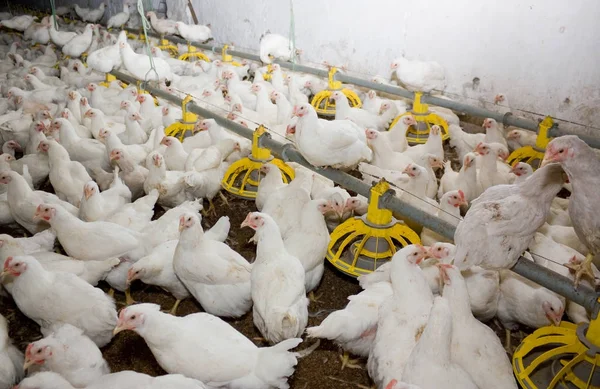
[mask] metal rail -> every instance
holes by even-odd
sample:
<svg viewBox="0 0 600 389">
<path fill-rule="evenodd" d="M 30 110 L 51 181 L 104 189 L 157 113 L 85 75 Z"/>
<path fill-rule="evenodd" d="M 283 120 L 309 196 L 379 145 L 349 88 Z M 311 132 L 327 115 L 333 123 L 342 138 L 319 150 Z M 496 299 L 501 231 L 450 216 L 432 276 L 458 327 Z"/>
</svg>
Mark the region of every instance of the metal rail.
<svg viewBox="0 0 600 389">
<path fill-rule="evenodd" d="M 538 132 L 538 121 L 518 117 L 511 113 L 501 113 L 451 100 L 445 99 L 424 93 L 421 101 L 426 104 L 447 108 L 454 111 L 466 113 L 472 116 L 483 118 L 492 118 L 506 126 L 512 126 Z M 333 78 L 339 81 L 414 100 L 414 93 L 396 86 L 377 83 L 338 72 Z M 311 74 L 324 78 L 328 77 L 328 71 L 289 62 L 275 60 L 274 62 L 285 68 L 295 71 Z M 258 55 L 235 50 L 228 50 L 228 54 L 258 62 L 262 62 Z M 220 52 L 224 46 L 220 46 L 197 42 L 189 42 L 195 47 L 214 52 Z M 576 134 L 591 147 L 600 149 L 600 138 L 593 137 Z M 565 131 L 560 130 L 556 122 L 549 131 L 549 137 L 555 137 L 572 134 Z M 166 39 L 176 43 L 187 44 L 186 40 L 176 36 L 167 36 Z M 148 32 L 151 37 L 160 38 L 159 34 Z M 138 33 L 138 30 L 126 29 L 131 32 Z"/>
<path fill-rule="evenodd" d="M 518 261 L 511 269 L 518 274 L 549 289 L 586 308 L 595 316 L 600 308 L 596 292 L 589 287 L 583 286 L 576 288 L 571 280 L 525 258 L 520 257 Z M 275 140 L 267 133 L 260 138 L 260 146 L 268 148 L 284 160 L 298 163 L 307 168 L 330 179 L 345 188 L 369 198 L 370 194 L 370 186 L 348 174 L 332 168 L 323 169 L 315 167 L 308 163 L 296 148 L 291 144 L 284 144 Z M 389 192 L 381 196 L 380 207 L 387 208 L 452 240 L 454 239 L 455 226 L 408 203 L 398 198 L 393 193 Z M 221 126 L 247 139 L 252 139 L 253 131 L 237 123 L 190 102 L 187 106 L 187 110 L 205 118 L 212 118 Z M 147 86 L 146 90 L 156 96 L 177 105 L 181 106 L 183 100 L 163 90 Z M 118 71 L 112 71 L 111 74 L 125 82 L 135 84 L 140 80 Z"/>
</svg>

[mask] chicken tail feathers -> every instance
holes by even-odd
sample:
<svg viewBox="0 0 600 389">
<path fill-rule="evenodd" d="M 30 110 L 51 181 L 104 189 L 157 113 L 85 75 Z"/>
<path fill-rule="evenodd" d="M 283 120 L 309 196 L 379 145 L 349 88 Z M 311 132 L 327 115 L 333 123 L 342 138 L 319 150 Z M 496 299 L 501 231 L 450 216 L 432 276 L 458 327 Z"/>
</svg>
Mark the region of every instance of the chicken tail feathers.
<svg viewBox="0 0 600 389">
<path fill-rule="evenodd" d="M 255 376 L 263 382 L 267 383 L 269 387 L 282 388 L 287 388 L 287 378 L 293 374 L 295 365 L 297 364 L 297 353 L 288 351 L 298 346 L 303 340 L 299 338 L 292 338 L 283 341 L 271 347 L 264 348 L 260 348 L 254 371 Z"/>
</svg>

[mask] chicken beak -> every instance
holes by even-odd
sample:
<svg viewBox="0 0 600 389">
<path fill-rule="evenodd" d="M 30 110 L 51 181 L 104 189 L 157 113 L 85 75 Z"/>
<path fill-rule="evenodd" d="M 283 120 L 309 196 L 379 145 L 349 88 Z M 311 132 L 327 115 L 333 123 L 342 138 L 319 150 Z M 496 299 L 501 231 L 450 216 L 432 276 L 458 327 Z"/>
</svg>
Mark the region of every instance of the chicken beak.
<svg viewBox="0 0 600 389">
<path fill-rule="evenodd" d="M 554 162 L 554 155 L 552 155 L 547 152 L 546 152 L 542 161 L 540 165 L 540 169 L 550 163 Z"/>
<path fill-rule="evenodd" d="M 253 225 L 251 223 L 251 214 L 250 212 L 242 223 L 241 222 L 240 228 L 248 227 L 253 228 Z"/>
<path fill-rule="evenodd" d="M 113 331 L 113 336 L 117 335 L 118 333 L 123 331 L 127 329 L 126 328 L 120 324 L 117 324 Z"/>
<path fill-rule="evenodd" d="M 23 366 L 23 371 L 27 371 L 28 368 L 35 364 L 35 361 L 28 358 L 26 358 L 26 359 Z"/>
<path fill-rule="evenodd" d="M 84 195 L 87 201 L 91 196 L 92 196 L 93 192 L 91 189 L 87 188 L 85 188 L 84 191 Z"/>
</svg>

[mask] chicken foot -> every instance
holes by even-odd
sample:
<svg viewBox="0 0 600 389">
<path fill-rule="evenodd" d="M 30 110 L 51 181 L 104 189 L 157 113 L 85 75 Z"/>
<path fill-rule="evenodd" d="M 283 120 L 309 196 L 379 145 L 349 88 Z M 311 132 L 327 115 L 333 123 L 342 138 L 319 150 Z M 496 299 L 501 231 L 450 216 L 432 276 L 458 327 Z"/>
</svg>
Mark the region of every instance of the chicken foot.
<svg viewBox="0 0 600 389">
<path fill-rule="evenodd" d="M 358 365 L 359 359 L 350 359 L 350 355 L 346 350 L 343 354 L 339 355 L 342 365 L 341 370 L 342 370 L 346 367 L 353 369 L 362 369 L 362 366 Z"/>
<path fill-rule="evenodd" d="M 314 303 L 320 303 L 320 298 L 322 295 L 323 294 L 317 295 L 319 296 L 315 295 L 314 291 L 310 291 L 308 295 L 310 301 Z"/>
<path fill-rule="evenodd" d="M 376 389 L 376 387 L 374 386 L 368 387 L 370 386 L 363 385 L 356 383 L 351 382 L 340 379 L 336 377 L 330 376 L 327 377 L 330 379 L 339 382 L 347 384 L 353 385 L 361 389 Z"/>
<path fill-rule="evenodd" d="M 202 210 L 203 215 L 206 217 L 210 214 L 211 214 L 216 217 L 217 216 L 216 209 L 212 200 L 213 199 L 208 199 L 209 204 L 209 208 L 206 210 Z"/>
<path fill-rule="evenodd" d="M 574 282 L 575 287 L 577 288 L 582 278 L 588 278 L 592 282 L 592 286 L 596 284 L 596 279 L 593 272 L 592 267 L 592 261 L 594 257 L 594 254 L 588 253 L 584 261 L 578 263 L 572 260 L 563 265 L 568 268 L 575 273 Z"/>
</svg>

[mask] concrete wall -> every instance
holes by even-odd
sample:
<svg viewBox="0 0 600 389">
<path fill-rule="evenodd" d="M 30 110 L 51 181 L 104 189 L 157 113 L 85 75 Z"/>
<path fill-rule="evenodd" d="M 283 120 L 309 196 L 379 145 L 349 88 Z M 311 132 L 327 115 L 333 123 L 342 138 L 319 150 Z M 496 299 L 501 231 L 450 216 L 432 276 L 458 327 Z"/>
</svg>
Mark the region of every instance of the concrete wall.
<svg viewBox="0 0 600 389">
<path fill-rule="evenodd" d="M 596 22 L 600 11 L 600 2 L 596 0 L 575 0 L 568 2 L 560 0 L 453 0 L 394 1 L 390 0 L 294 0 L 294 7 L 297 47 L 304 49 L 304 61 L 320 63 L 323 59 L 335 64 L 347 64 L 350 70 L 369 75 L 389 75 L 389 63 L 398 55 L 425 60 L 436 60 L 446 68 L 448 83 L 447 92 L 458 95 L 475 105 L 485 105 L 482 101 L 492 101 L 495 94 L 502 92 L 508 96 L 512 109 L 519 108 L 580 122 L 589 125 L 600 121 L 600 87 L 600 25 Z M 268 29 L 287 36 L 290 23 L 290 5 L 288 0 L 193 0 L 200 23 L 211 23 L 216 42 L 232 42 L 238 47 L 258 51 L 259 36 Z M 187 0 L 169 0 L 170 11 L 182 18 Z M 475 78 L 479 79 L 479 85 L 472 85 Z"/>
</svg>

